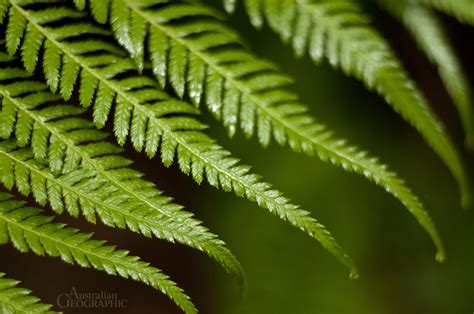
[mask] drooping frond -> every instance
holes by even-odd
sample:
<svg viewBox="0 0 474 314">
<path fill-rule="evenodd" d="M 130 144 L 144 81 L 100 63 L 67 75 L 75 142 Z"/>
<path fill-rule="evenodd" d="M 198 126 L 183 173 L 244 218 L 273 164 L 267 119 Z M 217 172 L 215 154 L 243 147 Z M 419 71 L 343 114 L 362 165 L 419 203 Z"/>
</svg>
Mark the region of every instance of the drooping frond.
<svg viewBox="0 0 474 314">
<path fill-rule="evenodd" d="M 31 52 L 28 36 L 33 31 L 36 39 L 43 43 L 44 49 L 43 67 L 48 83 L 53 89 L 58 88 L 63 98 L 70 98 L 77 80 L 81 104 L 85 107 L 93 106 L 94 121 L 97 127 L 102 127 L 111 116 L 114 123 L 114 132 L 120 145 L 129 138 L 137 151 L 145 151 L 151 158 L 160 153 L 163 164 L 170 166 L 176 158 L 182 171 L 190 175 L 199 183 L 206 178 L 210 185 L 221 188 L 226 191 L 233 191 L 239 196 L 243 196 L 302 230 L 317 240 L 355 274 L 356 270 L 351 260 L 326 229 L 306 212 L 294 205 L 278 191 L 273 189 L 270 184 L 261 181 L 259 176 L 249 173 L 250 166 L 238 165 L 238 161 L 201 131 L 206 127 L 190 115 L 197 113 L 197 109 L 186 103 L 172 98 L 162 91 L 154 80 L 132 72 L 135 67 L 132 61 L 121 57 L 117 52 L 118 48 L 94 39 L 97 35 L 106 36 L 107 32 L 100 28 L 81 19 L 82 13 L 63 7 L 44 8 L 40 12 L 20 5 L 14 1 L 9 1 L 10 5 L 7 32 L 7 46 L 12 54 L 22 44 L 23 58 L 26 68 L 32 69 L 36 67 L 40 48 L 35 50 L 33 62 L 25 61 L 26 50 Z M 26 34 L 11 30 L 17 17 L 26 22 Z M 62 19 L 67 19 L 67 26 L 60 23 Z M 294 111 L 296 107 L 286 108 Z"/>
<path fill-rule="evenodd" d="M 59 312 L 49 311 L 52 305 L 39 303 L 40 299 L 31 295 L 31 291 L 27 289 L 18 286 L 20 282 L 12 279 L 6 278 L 4 273 L 0 273 L 0 313 L 7 314 L 27 314 L 31 313 L 44 314 L 54 314 Z"/>
<path fill-rule="evenodd" d="M 160 291 L 169 297 L 186 313 L 197 313 L 196 309 L 188 296 L 166 275 L 156 268 L 123 250 L 117 250 L 114 246 L 106 245 L 104 241 L 92 240 L 90 234 L 79 233 L 76 229 L 68 228 L 65 224 L 52 223 L 52 217 L 41 215 L 41 209 L 26 207 L 24 202 L 15 200 L 8 193 L 0 193 L 0 244 L 10 243 L 18 250 L 22 252 L 32 252 L 41 256 L 60 257 L 64 262 L 103 271 L 109 274 L 131 279 L 142 282 Z"/>
<path fill-rule="evenodd" d="M 411 3 L 413 1 L 407 0 L 381 0 L 377 2 L 384 8 L 401 21 L 412 35 L 420 48 L 438 68 L 441 77 L 447 89 L 457 108 L 466 133 L 466 144 L 474 149 L 474 131 L 473 120 L 474 118 L 472 108 L 470 87 L 467 78 L 445 31 L 441 22 L 435 14 L 428 9 L 420 5 Z"/>
<path fill-rule="evenodd" d="M 399 61 L 386 42 L 368 22 L 368 17 L 362 13 L 357 3 L 351 0 L 243 0 L 253 25 L 260 27 L 266 19 L 271 28 L 287 42 L 291 41 L 297 55 L 308 53 L 315 63 L 319 63 L 325 56 L 333 67 L 341 68 L 347 75 L 352 76 L 363 82 L 369 88 L 376 91 L 385 98 L 390 105 L 422 134 L 425 139 L 443 160 L 452 172 L 460 187 L 463 206 L 469 206 L 471 199 L 469 185 L 460 156 L 449 138 L 440 122 L 428 107 L 425 100 L 414 84 L 405 72 Z M 229 11 L 233 10 L 235 1 L 227 1 L 225 6 Z"/>
<path fill-rule="evenodd" d="M 83 192 L 100 194 L 100 201 L 111 205 L 109 210 L 103 211 L 101 206 L 95 208 L 102 222 L 110 226 L 126 228 L 149 237 L 153 236 L 173 242 L 179 242 L 201 250 L 222 264 L 228 272 L 235 275 L 243 285 L 244 278 L 243 272 L 239 263 L 231 253 L 218 238 L 204 227 L 179 205 L 172 203 L 171 198 L 161 195 L 161 191 L 157 190 L 153 183 L 140 179 L 144 175 L 128 167 L 133 162 L 119 155 L 120 148 L 104 140 L 108 134 L 95 129 L 91 122 L 76 116 L 85 109 L 64 104 L 58 101 L 60 97 L 49 92 L 46 85 L 21 77 L 27 77 L 28 73 L 23 70 L 0 65 L 0 97 L 2 101 L 0 116 L 0 135 L 7 139 L 14 132 L 17 143 L 21 146 L 31 145 L 33 154 L 37 160 L 48 163 L 53 173 L 68 173 L 79 169 L 87 173 L 86 178 L 93 178 L 96 183 L 91 189 Z M 88 220 L 95 223 L 95 215 L 85 215 Z M 79 204 L 83 204 L 83 199 L 79 197 Z M 66 206 L 72 206 L 66 199 Z M 43 202 L 47 199 L 37 199 Z"/>
<path fill-rule="evenodd" d="M 323 160 L 328 161 L 349 171 L 361 174 L 383 187 L 401 201 L 419 221 L 438 245 L 440 260 L 442 255 L 441 243 L 432 223 L 420 202 L 398 177 L 365 153 L 347 145 L 344 141 L 334 139 L 324 126 L 315 123 L 293 93 L 289 92 L 285 87 L 290 80 L 266 62 L 257 59 L 243 50 L 234 39 L 229 41 L 229 36 L 221 31 L 222 25 L 217 22 L 213 16 L 213 12 L 203 7 L 190 4 L 161 2 L 160 6 L 147 6 L 145 2 L 135 1 L 112 0 L 109 20 L 113 21 L 112 28 L 127 25 L 128 18 L 119 19 L 119 15 L 130 16 L 145 23 L 144 29 L 148 31 L 149 40 L 148 44 L 155 72 L 162 81 L 169 80 L 177 92 L 186 91 L 196 104 L 203 98 L 212 112 L 225 123 L 230 134 L 234 133 L 239 119 L 242 129 L 250 137 L 256 128 L 261 143 L 267 145 L 273 135 L 280 144 L 287 142 L 295 151 L 302 151 L 311 155 L 316 154 Z M 137 42 L 137 37 L 131 32 L 123 34 L 115 29 L 117 38 L 130 38 L 124 42 Z M 96 5 L 91 1 L 91 8 L 97 20 L 103 22 L 107 20 L 107 13 L 103 19 Z M 200 26 L 202 16 L 207 17 L 205 27 Z M 231 44 L 233 48 L 223 49 Z M 163 55 L 168 57 L 159 60 Z"/>
<path fill-rule="evenodd" d="M 65 57 L 76 62 L 76 66 L 81 72 L 80 97 L 83 105 L 94 104 L 94 118 L 97 126 L 103 125 L 110 115 L 115 98 L 115 133 L 120 143 L 124 142 L 130 134 L 132 142 L 137 150 L 144 150 L 152 157 L 160 147 L 163 162 L 167 165 L 171 164 L 177 155 L 177 159 L 183 172 L 192 175 L 197 182 L 201 182 L 205 174 L 210 184 L 257 202 L 261 207 L 266 208 L 316 238 L 328 249 L 346 264 L 353 268 L 352 263 L 323 227 L 274 189 L 268 184 L 260 182 L 258 177 L 249 173 L 249 167 L 236 165 L 238 161 L 201 132 L 204 126 L 184 113 L 192 113 L 195 109 L 182 103 L 168 108 L 163 107 L 163 101 L 170 98 L 157 92 L 158 86 L 145 76 L 126 76 L 134 66 L 129 61 L 113 54 L 110 48 L 105 52 L 103 46 L 89 45 L 84 40 L 88 32 L 95 34 L 97 28 L 80 26 L 81 36 L 77 36 L 77 31 L 61 32 L 55 22 L 56 28 L 41 26 L 33 19 L 37 28 L 58 48 Z M 232 104 L 242 107 L 240 115 L 245 117 L 242 122 L 252 132 L 255 118 L 257 115 L 261 138 L 269 138 L 273 123 L 273 130 L 277 138 L 282 142 L 288 141 L 295 150 L 303 150 L 310 154 L 316 152 L 323 160 L 327 160 L 346 169 L 364 175 L 378 183 L 398 198 L 415 216 L 432 237 L 438 248 L 439 260 L 444 255 L 441 242 L 430 218 L 418 200 L 395 175 L 366 154 L 346 145 L 342 141 L 332 139 L 322 126 L 315 124 L 292 94 L 279 90 L 264 92 L 257 97 L 262 110 L 252 110 L 255 105 L 252 94 L 242 95 L 239 90 L 235 90 Z M 267 101 L 276 100 L 275 96 L 288 100 L 277 106 L 267 106 Z M 34 15 L 21 8 L 17 10 L 27 18 Z M 243 64 L 239 63 L 233 66 L 235 72 Z M 250 58 L 254 58 L 242 51 L 241 56 Z M 251 65 L 266 63 L 249 61 Z M 259 86 L 256 81 L 250 86 Z M 94 89 L 99 89 L 95 98 Z M 56 37 L 50 33 L 59 33 Z M 248 70 L 249 66 L 242 66 Z"/>
<path fill-rule="evenodd" d="M 415 3 L 420 3 L 424 5 L 432 7 L 456 18 L 461 22 L 469 24 L 474 25 L 474 2 L 471 0 L 410 0 Z"/>
</svg>

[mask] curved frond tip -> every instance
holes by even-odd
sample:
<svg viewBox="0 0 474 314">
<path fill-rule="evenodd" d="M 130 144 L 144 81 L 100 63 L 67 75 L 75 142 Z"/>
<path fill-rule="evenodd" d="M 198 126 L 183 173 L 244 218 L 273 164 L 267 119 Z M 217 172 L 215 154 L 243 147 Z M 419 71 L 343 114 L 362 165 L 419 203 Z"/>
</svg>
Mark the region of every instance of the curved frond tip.
<svg viewBox="0 0 474 314">
<path fill-rule="evenodd" d="M 41 215 L 41 209 L 26 207 L 24 202 L 15 200 L 8 193 L 0 193 L 0 244 L 10 242 L 18 250 L 22 252 L 32 252 L 41 256 L 47 255 L 54 257 L 60 257 L 64 262 L 103 271 L 109 274 L 132 279 L 146 284 L 160 291 L 169 297 L 186 313 L 197 313 L 197 310 L 184 291 L 159 270 L 142 261 L 138 257 L 130 256 L 127 251 L 119 250 L 112 246 L 106 245 L 104 241 L 91 240 L 91 234 L 80 233 L 75 229 L 69 228 L 62 224 L 52 223 L 52 217 Z"/>
</svg>

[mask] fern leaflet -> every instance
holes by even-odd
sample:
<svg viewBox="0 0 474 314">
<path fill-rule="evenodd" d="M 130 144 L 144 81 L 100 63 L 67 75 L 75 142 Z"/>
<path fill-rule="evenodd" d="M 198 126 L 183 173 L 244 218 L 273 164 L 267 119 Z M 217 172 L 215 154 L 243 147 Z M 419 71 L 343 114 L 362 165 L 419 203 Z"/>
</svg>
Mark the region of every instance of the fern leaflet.
<svg viewBox="0 0 474 314">
<path fill-rule="evenodd" d="M 32 296 L 30 290 L 24 288 L 18 287 L 20 282 L 9 278 L 4 278 L 5 274 L 0 273 L 0 312 L 4 314 L 26 314 L 30 313 L 45 314 L 54 314 L 58 312 L 50 311 L 51 305 L 38 303 L 41 301 L 36 297 Z"/>
<path fill-rule="evenodd" d="M 67 99 L 71 97 L 76 81 L 81 81 L 79 90 L 81 104 L 86 107 L 92 106 L 94 121 L 97 127 L 103 127 L 110 116 L 114 115 L 114 132 L 119 143 L 124 144 L 128 137 L 137 151 L 145 151 L 149 157 L 153 157 L 159 152 L 163 163 L 169 167 L 177 158 L 181 171 L 190 175 L 200 184 L 206 177 L 210 185 L 234 192 L 239 196 L 243 196 L 294 225 L 316 239 L 350 269 L 355 277 L 357 272 L 351 260 L 327 230 L 306 212 L 294 205 L 278 191 L 272 189 L 271 185 L 261 181 L 259 176 L 249 173 L 250 167 L 243 165 L 238 165 L 238 161 L 201 131 L 206 127 L 189 115 L 197 113 L 197 109 L 186 103 L 173 99 L 160 89 L 156 82 L 144 75 L 131 74 L 135 67 L 132 61 L 118 55 L 115 46 L 92 39 L 95 35 L 106 36 L 107 32 L 81 19 L 82 13 L 63 7 L 56 6 L 44 9 L 40 12 L 25 8 L 14 1 L 9 1 L 11 5 L 7 31 L 10 35 L 6 44 L 13 55 L 21 42 L 22 52 L 32 49 L 28 37 L 31 32 L 23 33 L 15 31 L 8 31 L 12 26 L 12 16 L 19 16 L 27 22 L 27 29 L 36 29 L 35 34 L 44 41 L 44 50 L 43 69 L 49 85 L 54 91 L 57 87 L 63 98 Z M 39 50 L 34 49 L 35 63 L 23 60 L 26 68 L 34 69 L 38 61 Z M 68 25 L 60 25 L 59 20 L 68 19 Z"/>
<path fill-rule="evenodd" d="M 466 145 L 474 149 L 474 136 L 473 115 L 470 88 L 467 78 L 446 34 L 441 23 L 435 14 L 428 9 L 416 4 L 411 4 L 409 0 L 384 0 L 379 1 L 380 5 L 386 9 L 397 18 L 401 20 L 416 41 L 419 46 L 429 58 L 438 68 L 441 77 L 457 108 L 466 133 Z"/>
<path fill-rule="evenodd" d="M 116 275 L 142 282 L 160 291 L 169 297 L 186 313 L 197 313 L 196 309 L 185 292 L 159 270 L 142 261 L 137 257 L 129 255 L 127 251 L 117 250 L 114 246 L 106 245 L 104 241 L 92 240 L 90 234 L 79 233 L 76 229 L 69 228 L 62 224 L 52 223 L 52 217 L 40 215 L 41 209 L 26 207 L 24 202 L 14 200 L 10 194 L 0 193 L 0 244 L 11 242 L 14 247 L 22 252 L 32 252 L 41 256 L 47 255 L 61 258 L 64 262 L 103 271 L 111 275 Z"/>
<path fill-rule="evenodd" d="M 251 21 L 256 27 L 260 27 L 266 18 L 271 28 L 287 42 L 291 40 L 297 56 L 308 52 L 315 63 L 319 63 L 326 56 L 333 67 L 339 67 L 348 75 L 354 77 L 365 83 L 368 88 L 373 89 L 383 96 L 392 107 L 421 133 L 427 142 L 437 153 L 449 168 L 460 186 L 461 202 L 465 208 L 470 205 L 471 199 L 469 184 L 462 161 L 456 149 L 447 135 L 442 125 L 428 107 L 424 98 L 410 79 L 384 39 L 373 28 L 368 25 L 368 18 L 361 12 L 357 3 L 353 0 L 332 1 L 326 0 L 244 0 Z M 234 9 L 233 1 L 228 1 L 225 6 L 230 11 Z"/>
<path fill-rule="evenodd" d="M 221 240 L 211 233 L 188 213 L 182 210 L 181 206 L 171 203 L 171 199 L 161 195 L 161 191 L 157 190 L 152 183 L 140 178 L 144 175 L 127 167 L 133 162 L 117 154 L 121 149 L 105 141 L 107 134 L 96 130 L 91 122 L 77 117 L 84 110 L 78 107 L 58 103 L 59 97 L 47 91 L 47 86 L 28 79 L 22 80 L 17 76 L 29 76 L 25 71 L 13 68 L 5 69 L 0 67 L 0 95 L 3 99 L 2 111 L 0 115 L 0 134 L 7 139 L 14 132 L 20 146 L 32 145 L 33 154 L 37 160 L 47 161 L 53 173 L 68 173 L 78 169 L 88 173 L 87 177 L 96 179 L 99 184 L 96 191 L 108 192 L 101 195 L 101 201 L 111 204 L 116 209 L 107 214 L 98 214 L 102 221 L 108 225 L 132 230 L 149 237 L 153 236 L 173 242 L 178 242 L 202 250 L 223 265 L 226 270 L 237 277 L 240 283 L 244 282 L 243 272 L 240 265 Z M 95 223 L 95 215 L 85 215 L 89 221 Z M 7 84 L 2 80 L 16 79 L 14 83 Z M 47 107 L 41 105 L 48 103 Z"/>
</svg>

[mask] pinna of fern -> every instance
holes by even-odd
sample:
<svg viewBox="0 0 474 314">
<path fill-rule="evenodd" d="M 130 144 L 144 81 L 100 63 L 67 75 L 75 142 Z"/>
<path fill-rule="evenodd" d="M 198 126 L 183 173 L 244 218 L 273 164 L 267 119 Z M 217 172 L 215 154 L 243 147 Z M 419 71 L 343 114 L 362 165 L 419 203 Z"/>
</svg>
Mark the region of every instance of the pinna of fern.
<svg viewBox="0 0 474 314">
<path fill-rule="evenodd" d="M 224 151 L 201 132 L 203 126 L 186 116 L 186 126 L 182 121 L 178 130 L 169 127 L 171 119 L 166 119 L 166 115 L 173 111 L 158 112 L 159 102 L 150 107 L 152 101 L 162 101 L 164 96 L 156 97 L 158 87 L 143 75 L 139 77 L 114 79 L 118 74 L 129 72 L 133 67 L 130 62 L 115 54 L 116 49 L 108 45 L 101 45 L 90 39 L 84 40 L 85 34 L 95 35 L 104 33 L 103 29 L 81 22 L 61 27 L 57 22 L 65 17 L 69 19 L 80 18 L 80 14 L 64 7 L 46 10 L 48 19 L 34 18 L 39 13 L 15 4 L 10 11 L 10 15 L 20 15 L 25 21 L 24 27 L 34 27 L 45 41 L 45 55 L 43 65 L 50 87 L 63 86 L 64 77 L 60 78 L 59 73 L 69 74 L 64 68 L 73 67 L 73 76 L 65 81 L 72 86 L 77 78 L 81 78 L 80 97 L 83 106 L 94 105 L 94 120 L 99 127 L 105 123 L 111 111 L 114 97 L 116 102 L 114 119 L 115 133 L 120 143 L 124 142 L 130 133 L 132 142 L 137 150 L 144 150 L 152 157 L 156 152 L 160 138 L 158 132 L 163 132 L 161 143 L 161 156 L 166 166 L 173 162 L 176 146 L 180 167 L 186 173 L 191 173 L 197 182 L 201 182 L 205 171 L 208 182 L 214 186 L 219 186 L 226 190 L 233 190 L 238 194 L 258 202 L 260 206 L 268 209 L 319 240 L 346 264 L 352 266 L 346 255 L 321 226 L 297 207 L 293 205 L 278 192 L 270 189 L 269 185 L 258 182 L 258 177 L 248 174 L 249 167 L 236 166 L 237 159 L 227 157 L 228 153 Z M 318 142 L 319 156 L 348 170 L 362 174 L 373 180 L 398 198 L 412 213 L 432 237 L 438 248 L 438 259 L 443 260 L 444 253 L 440 239 L 428 215 L 419 201 L 396 175 L 372 158 L 339 140 L 332 139 L 327 131 L 312 122 L 308 115 L 296 115 L 304 109 L 301 105 L 293 103 L 281 106 L 280 110 L 286 111 L 289 118 L 296 114 L 295 118 L 301 126 L 300 132 Z M 22 44 L 23 60 L 27 69 L 29 64 L 36 65 L 39 48 L 28 44 L 28 31 Z M 9 31 L 11 22 L 8 22 L 7 33 L 18 35 L 6 40 L 15 51 L 21 42 L 22 32 Z M 313 151 L 312 147 L 315 143 L 301 143 L 297 136 L 291 138 L 290 143 L 308 151 Z M 64 98 L 69 98 L 72 88 L 59 88 Z M 54 62 L 58 67 L 50 67 L 49 58 L 57 59 L 56 54 L 59 54 L 59 62 Z M 32 51 L 36 51 L 31 55 L 35 61 L 25 60 L 25 55 Z M 53 27 L 49 27 L 48 22 L 56 22 Z M 94 92 L 98 85 L 98 92 L 94 99 Z M 61 68 L 61 56 L 64 60 Z"/>
<path fill-rule="evenodd" d="M 52 311 L 50 309 L 52 305 L 40 303 L 39 298 L 32 296 L 30 290 L 18 286 L 20 282 L 9 278 L 5 278 L 5 274 L 0 273 L 0 312 L 4 314 L 25 314 L 29 313 L 46 314 L 58 314 L 58 312 Z"/>
<path fill-rule="evenodd" d="M 183 290 L 158 269 L 123 250 L 117 250 L 114 246 L 106 245 L 104 241 L 95 240 L 91 239 L 92 234 L 79 233 L 78 230 L 67 227 L 66 225 L 52 222 L 52 217 L 42 215 L 40 209 L 25 206 L 25 202 L 15 200 L 9 193 L 0 192 L 0 244 L 10 243 L 21 252 L 32 252 L 41 256 L 59 257 L 65 262 L 83 267 L 96 269 L 114 275 L 139 281 L 159 290 L 170 298 L 186 313 L 198 313 L 195 307 Z M 3 301 L 0 291 L 0 302 Z"/>
<path fill-rule="evenodd" d="M 408 122 L 413 125 L 449 168 L 459 185 L 462 205 L 467 208 L 471 201 L 470 188 L 465 169 L 459 154 L 446 133 L 442 124 L 429 108 L 423 96 L 406 72 L 388 44 L 375 28 L 370 25 L 368 16 L 363 13 L 359 3 L 355 0 L 241 0 L 244 4 L 253 25 L 259 29 L 266 20 L 273 31 L 280 35 L 284 42 L 290 42 L 298 57 L 307 53 L 316 64 L 327 58 L 331 66 L 342 69 L 345 74 L 356 78 L 365 84 L 369 89 L 374 90 L 386 99 L 387 103 Z M 227 12 L 234 12 L 237 0 L 223 0 Z M 466 109 L 460 112 L 465 120 L 471 120 Z M 468 137 L 472 136 L 472 128 L 467 128 Z"/>
</svg>

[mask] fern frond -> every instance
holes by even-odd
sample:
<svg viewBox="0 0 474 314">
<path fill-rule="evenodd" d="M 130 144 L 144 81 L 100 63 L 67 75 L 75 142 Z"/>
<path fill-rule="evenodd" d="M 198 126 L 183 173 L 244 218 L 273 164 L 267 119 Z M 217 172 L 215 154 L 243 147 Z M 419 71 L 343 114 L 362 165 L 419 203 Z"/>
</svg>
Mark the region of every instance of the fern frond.
<svg viewBox="0 0 474 314">
<path fill-rule="evenodd" d="M 12 279 L 6 278 L 4 273 L 0 273 L 0 313 L 7 314 L 26 314 L 30 313 L 45 314 L 54 314 L 59 312 L 49 311 L 52 305 L 39 303 L 40 299 L 31 295 L 31 291 L 27 289 L 19 287 L 18 286 L 20 282 Z"/>
<path fill-rule="evenodd" d="M 85 107 L 93 107 L 93 118 L 97 127 L 101 128 L 112 115 L 114 122 L 114 132 L 119 143 L 123 144 L 129 138 L 137 151 L 145 151 L 150 158 L 159 153 L 164 164 L 169 167 L 176 158 L 181 170 L 200 183 L 206 178 L 210 185 L 221 188 L 226 191 L 233 191 L 239 196 L 243 196 L 294 225 L 316 239 L 354 273 L 356 273 L 354 264 L 328 231 L 305 211 L 294 205 L 278 191 L 274 190 L 271 185 L 261 181 L 259 176 L 249 173 L 250 167 L 238 164 L 238 160 L 233 157 L 202 132 L 205 126 L 190 115 L 198 112 L 196 108 L 184 102 L 172 98 L 162 91 L 154 80 L 144 75 L 137 75 L 133 73 L 135 66 L 132 61 L 114 53 L 117 48 L 110 45 L 98 44 L 97 35 L 106 36 L 106 31 L 79 18 L 82 13 L 63 7 L 46 8 L 40 12 L 25 8 L 14 1 L 10 1 L 10 16 L 20 15 L 27 20 L 28 27 L 37 29 L 44 39 L 44 52 L 43 69 L 49 85 L 54 88 L 58 87 L 63 98 L 69 98 L 77 81 L 79 86 L 80 102 Z M 28 42 L 19 35 L 23 50 L 27 50 L 29 46 L 23 47 Z M 67 19 L 67 25 L 60 25 L 62 19 Z M 8 47 L 17 37 L 10 37 Z"/>
<path fill-rule="evenodd" d="M 112 0 L 109 20 L 119 23 L 118 14 L 138 16 L 144 20 L 149 33 L 149 49 L 156 74 L 165 82 L 167 77 L 177 92 L 186 90 L 197 105 L 202 97 L 216 117 L 223 120 L 230 134 L 234 134 L 238 120 L 246 135 L 251 136 L 256 128 L 260 142 L 264 145 L 268 144 L 272 135 L 281 144 L 288 143 L 296 151 L 302 151 L 311 155 L 316 154 L 323 160 L 328 161 L 349 171 L 364 175 L 387 190 L 404 204 L 433 238 L 438 247 L 440 260 L 444 254 L 441 243 L 432 222 L 419 201 L 398 177 L 387 169 L 373 158 L 340 140 L 334 139 L 324 126 L 315 123 L 305 107 L 300 104 L 296 96 L 285 88 L 290 80 L 266 62 L 257 59 L 240 48 L 234 48 L 239 43 L 221 31 L 222 25 L 215 20 L 213 11 L 209 11 L 204 7 L 187 4 L 160 1 L 161 5 L 148 7 L 146 3 L 134 1 Z M 130 34 L 119 34 L 116 30 L 116 36 L 127 38 L 124 42 L 135 42 L 139 39 Z M 202 16 L 207 17 L 206 22 L 207 28 L 200 27 Z M 223 49 L 232 43 L 232 49 Z M 91 3 L 92 12 L 96 6 Z M 127 22 L 121 21 L 120 26 Z M 95 12 L 96 17 L 100 14 Z"/>
<path fill-rule="evenodd" d="M 22 252 L 32 252 L 41 256 L 60 257 L 64 262 L 103 271 L 109 274 L 132 279 L 146 284 L 160 291 L 169 297 L 186 313 L 197 313 L 196 309 L 188 296 L 166 275 L 156 268 L 123 250 L 117 250 L 114 246 L 106 245 L 104 241 L 92 240 L 90 234 L 79 233 L 76 229 L 68 228 L 65 224 L 52 223 L 52 217 L 41 215 L 41 209 L 26 207 L 24 202 L 13 199 L 11 195 L 6 193 L 0 193 L 0 243 L 4 244 L 10 242 L 18 250 Z"/>
<path fill-rule="evenodd" d="M 191 174 L 197 182 L 202 182 L 205 173 L 210 184 L 216 187 L 220 186 L 227 191 L 234 190 L 238 195 L 242 195 L 275 213 L 324 243 L 335 243 L 332 238 L 326 239 L 324 230 L 304 212 L 282 197 L 280 192 L 272 190 L 270 185 L 258 182 L 258 177 L 248 173 L 249 168 L 245 166 L 237 166 L 237 160 L 227 157 L 229 153 L 214 144 L 210 139 L 199 132 L 204 126 L 186 116 L 186 126 L 181 122 L 177 133 L 172 124 L 177 119 L 164 119 L 170 111 L 154 113 L 146 105 L 152 104 L 157 107 L 156 101 L 162 101 L 164 96 L 150 96 L 144 101 L 137 96 L 152 93 L 150 89 L 156 94 L 157 86 L 143 77 L 132 79 L 121 79 L 125 86 L 119 86 L 112 81 L 112 75 L 116 76 L 130 70 L 132 66 L 127 61 L 119 62 L 109 54 L 105 58 L 97 56 L 103 66 L 115 61 L 115 67 L 102 67 L 102 74 L 96 69 L 91 84 L 80 84 L 85 87 L 98 82 L 105 82 L 110 88 L 108 93 L 118 95 L 115 118 L 115 131 L 120 143 L 124 142 L 129 131 L 136 150 L 144 149 L 150 156 L 154 155 L 160 141 L 159 132 L 163 132 L 161 143 L 161 153 L 163 162 L 167 165 L 173 163 L 176 146 L 180 167 L 186 174 Z M 290 98 L 287 102 L 278 106 L 277 111 L 267 107 L 273 115 L 284 114 L 283 122 L 277 119 L 281 124 L 290 123 L 291 132 L 272 126 L 277 138 L 288 138 L 290 145 L 297 150 L 303 150 L 311 154 L 317 147 L 317 152 L 320 157 L 344 168 L 364 175 L 378 183 L 398 198 L 415 216 L 432 237 L 438 248 L 440 260 L 444 254 L 442 245 L 430 218 L 417 199 L 394 174 L 388 171 L 372 158 L 339 140 L 334 140 L 323 127 L 312 122 L 311 118 L 304 113 L 304 108 Z M 100 126 L 104 123 L 111 108 L 111 101 L 103 102 L 100 91 L 93 100 L 95 107 L 94 118 L 101 117 L 96 123 Z M 252 108 L 253 104 L 243 101 L 241 112 L 247 123 L 253 123 L 255 112 Z M 270 133 L 270 127 L 264 111 L 258 112 L 260 134 Z M 348 265 L 352 264 L 338 246 L 323 244 Z M 272 99 L 286 93 L 276 90 L 276 94 L 270 93 L 261 95 L 265 100 Z M 88 57 L 80 54 L 82 73 L 87 69 Z M 241 94 L 236 90 L 229 100 L 240 101 Z M 85 43 L 79 41 L 75 47 L 86 47 Z M 122 119 L 129 121 L 133 111 L 130 128 Z M 192 109 L 188 106 L 184 112 L 192 113 Z M 143 128 L 148 118 L 148 129 Z M 138 86 L 142 89 L 131 92 Z M 283 97 L 293 97 L 291 93 Z M 259 85 L 253 81 L 252 86 Z M 62 49 L 67 49 L 63 44 Z M 234 65 L 234 70 L 239 68 Z"/>
<path fill-rule="evenodd" d="M 399 61 L 386 42 L 368 22 L 368 17 L 364 15 L 356 2 L 352 0 L 243 0 L 253 25 L 260 27 L 266 19 L 271 28 L 282 37 L 285 42 L 291 41 L 297 55 L 302 55 L 307 52 L 315 63 L 320 63 L 325 56 L 333 67 L 341 68 L 345 74 L 356 78 L 364 83 L 369 89 L 377 91 L 394 109 L 398 113 L 421 133 L 426 141 L 444 161 L 456 179 L 460 187 L 462 205 L 466 207 L 471 203 L 470 189 L 464 166 L 456 149 L 447 135 L 441 123 L 428 107 L 425 100 L 414 84 L 405 72 Z M 233 6 L 231 1 L 226 4 L 226 8 L 232 10 Z"/>
<path fill-rule="evenodd" d="M 149 237 L 153 236 L 173 242 L 178 242 L 203 251 L 218 262 L 230 273 L 236 276 L 241 284 L 244 284 L 244 276 L 240 264 L 217 236 L 211 233 L 179 205 L 172 203 L 171 198 L 165 196 L 150 182 L 141 179 L 144 175 L 128 167 L 133 162 L 117 154 L 122 149 L 104 140 L 109 134 L 96 130 L 92 123 L 77 116 L 85 110 L 59 102 L 60 97 L 49 92 L 47 86 L 29 79 L 20 79 L 28 74 L 22 70 L 13 68 L 5 68 L 0 65 L 0 96 L 2 100 L 2 110 L 0 114 L 0 134 L 7 139 L 13 132 L 20 146 L 31 145 L 33 154 L 36 159 L 48 163 L 53 173 L 68 173 L 79 169 L 88 173 L 87 177 L 96 179 L 100 184 L 95 189 L 105 192 L 101 197 L 101 201 L 112 205 L 115 209 L 109 213 L 100 214 L 100 208 L 95 209 L 102 221 L 109 226 L 126 228 Z M 89 221 L 95 223 L 95 215 L 85 215 Z M 10 83 L 4 79 L 16 81 Z M 38 199 L 43 202 L 47 199 Z"/>
<path fill-rule="evenodd" d="M 407 0 L 380 0 L 379 4 L 403 23 L 416 41 L 419 47 L 438 68 L 441 78 L 456 106 L 458 111 L 466 133 L 466 145 L 474 149 L 474 135 L 473 116 L 470 87 L 467 78 L 445 31 L 441 22 L 435 14 L 428 9 L 420 5 L 411 3 L 413 1 Z"/>
<path fill-rule="evenodd" d="M 468 24 L 474 25 L 474 2 L 470 0 L 411 0 L 412 2 L 421 4 L 432 7 L 456 18 L 461 22 Z"/>
</svg>

